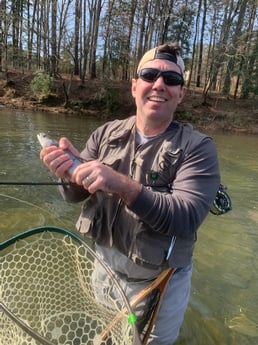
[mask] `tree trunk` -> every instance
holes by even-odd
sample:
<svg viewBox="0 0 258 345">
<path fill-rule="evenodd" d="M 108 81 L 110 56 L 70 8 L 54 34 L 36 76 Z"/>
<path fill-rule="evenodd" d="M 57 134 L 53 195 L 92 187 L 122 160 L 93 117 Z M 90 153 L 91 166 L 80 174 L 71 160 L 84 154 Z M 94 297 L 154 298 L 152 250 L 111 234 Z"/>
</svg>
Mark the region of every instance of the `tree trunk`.
<svg viewBox="0 0 258 345">
<path fill-rule="evenodd" d="M 82 3 L 81 5 L 81 0 L 76 0 L 75 3 L 75 21 L 74 40 L 74 75 L 78 75 L 80 74 L 79 59 L 79 42 L 80 34 L 79 36 L 80 31 L 81 17 L 81 9 Z"/>
<path fill-rule="evenodd" d="M 203 0 L 203 17 L 201 29 L 200 42 L 199 54 L 197 66 L 197 75 L 196 86 L 199 87 L 201 86 L 201 77 L 203 58 L 203 53 L 204 37 L 206 21 L 207 11 L 207 0 Z"/>
<path fill-rule="evenodd" d="M 102 5 L 102 0 L 96 0 L 95 5 L 94 3 L 93 22 L 93 27 L 92 25 L 93 30 L 91 39 L 90 60 L 89 73 L 90 71 L 90 79 L 95 79 L 97 75 L 96 72 L 96 54 L 98 38 L 98 32 L 99 26 L 100 16 Z"/>
</svg>

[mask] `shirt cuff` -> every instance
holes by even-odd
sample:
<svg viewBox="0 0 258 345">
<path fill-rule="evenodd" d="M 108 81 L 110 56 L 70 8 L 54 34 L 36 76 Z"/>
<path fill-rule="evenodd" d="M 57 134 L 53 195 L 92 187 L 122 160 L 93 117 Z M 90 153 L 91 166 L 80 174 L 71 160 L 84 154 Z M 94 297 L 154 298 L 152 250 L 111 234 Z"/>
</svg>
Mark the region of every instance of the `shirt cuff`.
<svg viewBox="0 0 258 345">
<path fill-rule="evenodd" d="M 144 220 L 144 218 L 148 216 L 151 212 L 155 203 L 156 198 L 155 193 L 154 193 L 143 186 L 138 196 L 134 202 L 129 206 L 130 210 L 137 214 L 140 218 Z"/>
</svg>

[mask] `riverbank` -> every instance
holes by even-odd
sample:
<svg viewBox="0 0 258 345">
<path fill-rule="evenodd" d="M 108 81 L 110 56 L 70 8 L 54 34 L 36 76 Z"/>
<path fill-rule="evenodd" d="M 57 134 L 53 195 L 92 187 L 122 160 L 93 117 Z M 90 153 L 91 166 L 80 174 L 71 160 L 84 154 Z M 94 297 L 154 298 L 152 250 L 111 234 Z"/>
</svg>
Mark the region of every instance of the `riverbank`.
<svg viewBox="0 0 258 345">
<path fill-rule="evenodd" d="M 54 81 L 50 94 L 39 101 L 32 92 L 30 85 L 33 75 L 16 72 L 9 72 L 7 79 L 2 77 L 0 81 L 0 106 L 14 109 L 30 111 L 41 111 L 56 114 L 78 115 L 88 117 L 98 117 L 109 120 L 115 118 L 124 118 L 135 113 L 135 109 L 134 100 L 132 99 L 130 82 L 116 82 L 108 80 L 104 81 L 96 80 L 86 80 L 82 86 L 80 79 L 73 77 L 71 81 L 70 76 L 63 76 L 59 79 Z M 201 129 L 248 133 L 249 134 L 258 134 L 258 100 L 253 97 L 247 100 L 228 98 L 215 93 L 210 94 L 206 104 L 203 104 L 203 98 L 202 89 L 195 88 L 191 88 L 187 90 L 185 98 L 178 108 L 176 115 L 177 120 L 185 122 L 190 122 L 197 127 Z"/>
</svg>

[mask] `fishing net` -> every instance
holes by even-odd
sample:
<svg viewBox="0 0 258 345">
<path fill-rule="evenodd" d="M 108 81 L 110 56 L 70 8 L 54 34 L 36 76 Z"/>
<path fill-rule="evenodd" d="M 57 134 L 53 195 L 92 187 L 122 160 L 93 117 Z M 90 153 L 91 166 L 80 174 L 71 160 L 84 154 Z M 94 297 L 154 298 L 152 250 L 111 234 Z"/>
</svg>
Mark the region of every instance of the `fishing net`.
<svg viewBox="0 0 258 345">
<path fill-rule="evenodd" d="M 9 345 L 62 344 L 67 345 L 121 345 L 140 344 L 130 307 L 120 287 L 108 268 L 84 242 L 75 234 L 59 228 L 36 228 L 28 231 L 17 237 L 0 244 L 1 253 L 0 264 L 1 277 L 0 282 L 0 345 Z M 98 266 L 104 268 L 108 278 L 103 282 L 102 277 L 98 272 Z"/>
</svg>

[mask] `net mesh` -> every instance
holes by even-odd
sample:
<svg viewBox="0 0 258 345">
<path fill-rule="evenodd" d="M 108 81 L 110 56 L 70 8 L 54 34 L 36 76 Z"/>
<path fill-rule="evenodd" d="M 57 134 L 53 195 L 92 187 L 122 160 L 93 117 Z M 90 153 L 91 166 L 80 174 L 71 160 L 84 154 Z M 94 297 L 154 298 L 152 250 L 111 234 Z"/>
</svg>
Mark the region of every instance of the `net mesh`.
<svg viewBox="0 0 258 345">
<path fill-rule="evenodd" d="M 3 249 L 0 261 L 1 280 L 0 295 L 2 303 L 11 311 L 13 315 L 53 344 L 77 345 L 105 345 L 129 345 L 138 343 L 135 327 L 128 322 L 128 317 L 131 312 L 126 300 L 109 272 L 103 282 L 103 265 L 91 249 L 84 245 L 80 245 L 70 236 L 47 231 L 29 236 Z M 33 345 L 41 343 L 16 324 L 4 311 L 0 309 L 0 345 Z"/>
</svg>

